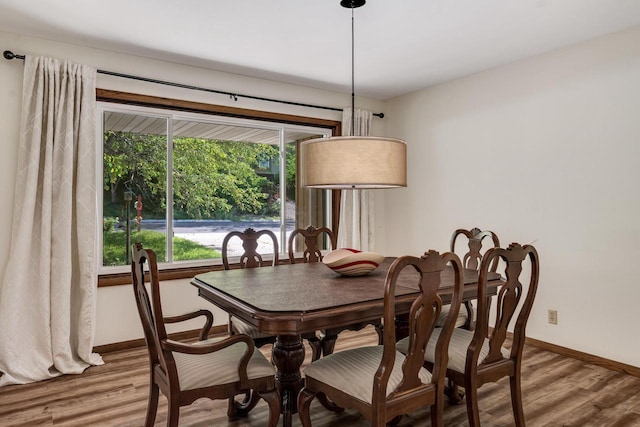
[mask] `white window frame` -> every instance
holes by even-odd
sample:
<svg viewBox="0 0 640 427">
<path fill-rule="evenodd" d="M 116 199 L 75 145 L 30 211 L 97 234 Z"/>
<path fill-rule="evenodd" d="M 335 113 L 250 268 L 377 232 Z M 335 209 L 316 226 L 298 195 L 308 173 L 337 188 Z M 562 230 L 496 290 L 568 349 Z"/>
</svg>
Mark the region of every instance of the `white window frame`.
<svg viewBox="0 0 640 427">
<path fill-rule="evenodd" d="M 280 189 L 282 195 L 280 205 L 280 243 L 280 257 L 287 256 L 286 225 L 286 163 L 285 159 L 286 149 L 286 132 L 302 131 L 317 134 L 323 137 L 331 137 L 331 131 L 327 128 L 272 122 L 250 119 L 222 116 L 217 114 L 193 113 L 143 106 L 130 105 L 99 101 L 97 105 L 96 136 L 97 145 L 96 170 L 97 188 L 101 189 L 96 195 L 98 221 L 97 258 L 97 270 L 99 275 L 129 272 L 130 266 L 103 266 L 103 233 L 102 229 L 103 209 L 103 161 L 104 115 L 106 111 L 120 112 L 126 114 L 138 114 L 167 120 L 167 210 L 166 214 L 167 224 L 167 236 L 166 243 L 167 261 L 159 264 L 159 268 L 186 268 L 222 264 L 221 259 L 215 259 L 184 261 L 173 261 L 173 202 L 173 183 L 171 178 L 173 169 L 172 158 L 170 154 L 173 137 L 173 122 L 177 120 L 195 120 L 215 124 L 224 124 L 278 131 L 280 138 L 279 146 L 280 152 Z M 331 197 L 326 197 L 327 202 L 324 208 L 327 213 L 326 217 L 330 220 L 331 204 Z"/>
</svg>

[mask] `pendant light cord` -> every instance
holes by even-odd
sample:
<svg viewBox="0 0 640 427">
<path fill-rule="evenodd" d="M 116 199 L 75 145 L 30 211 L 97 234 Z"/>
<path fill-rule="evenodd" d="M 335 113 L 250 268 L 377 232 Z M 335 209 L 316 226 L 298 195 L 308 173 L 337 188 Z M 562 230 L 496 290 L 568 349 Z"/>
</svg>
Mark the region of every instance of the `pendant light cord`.
<svg viewBox="0 0 640 427">
<path fill-rule="evenodd" d="M 352 115 L 351 119 L 352 123 L 351 136 L 355 136 L 355 78 L 355 74 L 354 70 L 355 66 L 354 54 L 355 46 L 354 40 L 355 36 L 354 27 L 354 8 L 352 4 L 351 13 L 352 11 L 351 46 L 351 53 L 352 59 L 351 57 L 352 62 L 351 67 L 352 68 L 351 72 L 351 76 L 352 94 L 351 93 L 352 101 Z"/>
</svg>

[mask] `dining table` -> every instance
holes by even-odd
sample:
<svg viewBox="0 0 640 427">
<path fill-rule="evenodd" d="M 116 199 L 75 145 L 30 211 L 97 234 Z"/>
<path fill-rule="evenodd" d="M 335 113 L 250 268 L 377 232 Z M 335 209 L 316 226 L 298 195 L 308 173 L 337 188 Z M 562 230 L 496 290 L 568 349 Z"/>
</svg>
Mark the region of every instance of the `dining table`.
<svg viewBox="0 0 640 427">
<path fill-rule="evenodd" d="M 272 359 L 276 369 L 276 383 L 282 402 L 283 426 L 291 426 L 293 414 L 297 413 L 297 396 L 304 383 L 300 368 L 304 360 L 305 351 L 301 335 L 321 330 L 337 332 L 352 324 L 372 323 L 382 318 L 384 310 L 384 294 L 386 275 L 394 258 L 387 257 L 376 269 L 364 276 L 344 276 L 335 272 L 322 263 L 308 263 L 286 264 L 270 267 L 213 271 L 196 275 L 191 282 L 198 290 L 200 296 L 226 312 L 256 327 L 263 333 L 277 336 L 272 353 Z M 418 273 L 409 268 L 397 280 L 395 291 L 398 340 L 404 334 L 402 316 L 409 312 L 411 304 L 418 295 Z M 465 269 L 463 273 L 464 283 L 463 300 L 476 299 L 478 274 L 476 270 Z M 439 294 L 444 304 L 450 302 L 453 291 L 454 273 L 451 267 L 442 272 Z M 500 275 L 494 273 L 488 279 L 489 294 L 494 294 L 501 281 Z"/>
</svg>

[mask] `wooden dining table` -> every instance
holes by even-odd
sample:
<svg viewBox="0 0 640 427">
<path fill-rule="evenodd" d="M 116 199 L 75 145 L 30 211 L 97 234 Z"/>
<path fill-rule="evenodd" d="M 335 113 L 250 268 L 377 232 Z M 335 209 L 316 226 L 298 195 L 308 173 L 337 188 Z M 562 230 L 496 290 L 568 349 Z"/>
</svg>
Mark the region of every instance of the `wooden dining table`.
<svg viewBox="0 0 640 427">
<path fill-rule="evenodd" d="M 304 383 L 300 369 L 304 360 L 305 352 L 301 336 L 319 330 L 338 331 L 347 326 L 360 323 L 374 322 L 383 317 L 385 279 L 393 258 L 386 258 L 379 267 L 367 275 L 354 277 L 338 275 L 322 263 L 310 263 L 288 264 L 271 267 L 214 271 L 197 275 L 190 281 L 198 290 L 200 296 L 230 314 L 256 327 L 263 333 L 277 336 L 271 357 L 277 370 L 276 380 L 282 401 L 283 427 L 291 426 L 292 414 L 297 413 L 297 396 Z M 407 314 L 418 293 L 418 275 L 408 268 L 401 276 L 396 285 L 396 314 Z M 464 270 L 464 300 L 476 299 L 478 274 L 475 270 Z M 442 285 L 439 293 L 444 303 L 450 301 L 453 290 L 454 273 L 452 269 L 446 269 L 441 276 Z M 495 294 L 496 287 L 501 283 L 500 276 L 494 273 L 489 284 Z M 400 321 L 397 326 L 398 334 L 403 335 Z"/>
</svg>

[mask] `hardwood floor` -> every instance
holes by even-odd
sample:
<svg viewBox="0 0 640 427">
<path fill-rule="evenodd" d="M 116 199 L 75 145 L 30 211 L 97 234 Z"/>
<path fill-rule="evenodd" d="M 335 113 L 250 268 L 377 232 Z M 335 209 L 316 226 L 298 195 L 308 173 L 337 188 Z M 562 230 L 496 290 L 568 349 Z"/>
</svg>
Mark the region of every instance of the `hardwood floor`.
<svg viewBox="0 0 640 427">
<path fill-rule="evenodd" d="M 40 383 L 0 388 L 0 426 L 142 426 L 146 410 L 148 387 L 148 361 L 145 347 L 103 354 L 106 365 L 89 368 L 83 375 L 65 376 Z M 526 347 L 523 371 L 524 410 L 528 426 L 617 426 L 621 427 L 640 426 L 640 378 L 613 371 L 533 347 Z M 237 427 L 266 425 L 267 406 L 263 401 L 254 409 L 248 418 L 230 422 L 226 419 L 226 401 L 200 400 L 181 410 L 180 426 L 224 426 Z M 503 380 L 495 384 L 487 384 L 479 390 L 482 425 L 490 427 L 513 426 L 513 419 L 510 404 L 508 382 Z M 340 415 L 331 414 L 314 401 L 312 405 L 312 424 L 318 427 L 336 426 L 347 427 L 369 425 L 356 411 L 347 411 Z M 377 337 L 372 327 L 358 333 L 349 332 L 341 334 L 336 345 L 336 351 L 350 347 L 375 344 Z M 445 409 L 445 426 L 467 426 L 465 403 L 461 405 L 447 405 Z M 428 408 L 402 418 L 400 426 L 429 426 Z M 166 425 L 166 399 L 161 395 L 156 426 Z M 307 364 L 310 359 L 310 351 L 307 347 Z M 294 416 L 294 425 L 300 425 L 299 420 Z"/>
</svg>

